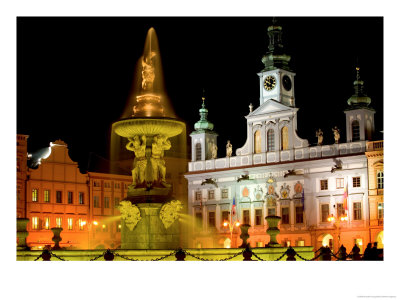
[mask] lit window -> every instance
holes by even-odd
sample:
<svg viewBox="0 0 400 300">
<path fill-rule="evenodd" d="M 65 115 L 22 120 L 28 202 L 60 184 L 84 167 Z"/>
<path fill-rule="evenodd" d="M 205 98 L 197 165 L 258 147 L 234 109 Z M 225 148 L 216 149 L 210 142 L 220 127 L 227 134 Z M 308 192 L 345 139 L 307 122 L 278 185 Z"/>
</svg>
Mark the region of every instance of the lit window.
<svg viewBox="0 0 400 300">
<path fill-rule="evenodd" d="M 202 148 L 200 143 L 196 143 L 195 148 L 196 161 L 198 161 L 202 160 L 202 151 L 201 147 Z"/>
<path fill-rule="evenodd" d="M 353 187 L 359 187 L 361 186 L 360 181 L 360 177 L 353 177 Z"/>
<path fill-rule="evenodd" d="M 49 203 L 50 201 L 50 192 L 49 190 L 45 190 L 44 193 L 44 202 Z"/>
<path fill-rule="evenodd" d="M 68 218 L 67 221 L 67 226 L 68 230 L 73 230 L 73 218 Z"/>
<path fill-rule="evenodd" d="M 58 228 L 62 228 L 62 218 L 61 217 L 57 217 L 56 220 L 56 227 Z"/>
<path fill-rule="evenodd" d="M 32 217 L 32 229 L 34 230 L 38 230 L 39 228 L 39 218 L 37 217 Z"/>
<path fill-rule="evenodd" d="M 353 219 L 356 220 L 360 220 L 362 219 L 361 212 L 361 202 L 357 202 L 353 203 Z"/>
<path fill-rule="evenodd" d="M 222 222 L 229 221 L 230 221 L 229 218 L 229 211 L 222 211 L 221 216 L 221 220 Z"/>
<path fill-rule="evenodd" d="M 215 191 L 213 190 L 208 190 L 208 199 L 210 200 L 214 200 L 215 198 Z"/>
<path fill-rule="evenodd" d="M 114 207 L 118 207 L 120 202 L 120 198 L 119 197 L 115 197 L 114 200 Z"/>
<path fill-rule="evenodd" d="M 377 185 L 378 189 L 383 189 L 384 187 L 384 173 L 381 171 L 377 173 Z"/>
<path fill-rule="evenodd" d="M 110 204 L 109 197 L 104 197 L 104 208 L 109 208 Z"/>
<path fill-rule="evenodd" d="M 33 202 L 37 202 L 38 200 L 38 189 L 32 189 L 32 200 Z"/>
<path fill-rule="evenodd" d="M 99 197 L 98 196 L 94 196 L 93 201 L 94 199 L 94 206 L 95 208 L 99 208 Z"/>
<path fill-rule="evenodd" d="M 227 199 L 228 197 L 228 189 L 226 188 L 224 189 L 222 189 L 221 194 L 222 199 Z"/>
<path fill-rule="evenodd" d="M 360 139 L 360 131 L 359 122 L 356 120 L 355 119 L 352 123 L 352 137 L 353 137 L 352 141 L 359 141 Z"/>
<path fill-rule="evenodd" d="M 269 129 L 267 132 L 267 150 L 268 152 L 273 151 L 275 151 L 275 140 L 274 131 L 273 129 Z"/>
<path fill-rule="evenodd" d="M 79 218 L 78 220 L 78 224 L 79 230 L 84 230 L 84 225 L 87 223 L 81 219 L 83 218 Z"/>
<path fill-rule="evenodd" d="M 260 130 L 257 130 L 254 134 L 254 153 L 261 153 L 261 134 Z"/>
<path fill-rule="evenodd" d="M 256 247 L 260 247 L 258 248 L 264 247 L 265 244 L 262 242 L 256 242 Z"/>
<path fill-rule="evenodd" d="M 363 247 L 363 240 L 360 238 L 356 238 L 358 239 L 354 239 L 354 244 L 358 246 L 362 251 Z"/>
<path fill-rule="evenodd" d="M 341 217 L 347 215 L 345 214 L 345 210 L 343 204 L 344 203 L 338 203 L 336 204 L 337 208 L 337 217 Z"/>
<path fill-rule="evenodd" d="M 197 201 L 202 199 L 202 192 L 200 191 L 196 191 L 195 194 L 195 200 L 197 200 Z"/>
<path fill-rule="evenodd" d="M 303 222 L 303 206 L 297 206 L 296 209 L 296 223 L 298 224 L 302 224 Z"/>
<path fill-rule="evenodd" d="M 303 247 L 305 243 L 304 244 L 304 240 L 301 240 L 297 241 L 297 246 L 299 247 Z"/>
<path fill-rule="evenodd" d="M 84 204 L 84 193 L 83 192 L 79 192 L 79 204 Z"/>
<path fill-rule="evenodd" d="M 118 222 L 116 224 L 116 232 L 121 232 L 121 224 L 122 223 Z"/>
<path fill-rule="evenodd" d="M 337 178 L 336 181 L 336 188 L 339 189 L 343 189 L 344 187 L 344 178 Z"/>
<path fill-rule="evenodd" d="M 282 207 L 281 212 L 281 224 L 289 224 L 289 207 Z"/>
<path fill-rule="evenodd" d="M 108 226 L 105 224 L 103 224 L 102 227 L 103 232 L 108 232 Z"/>
<path fill-rule="evenodd" d="M 321 207 L 321 222 L 328 222 L 328 220 L 327 220 L 329 216 L 329 204 L 322 204 Z"/>
<path fill-rule="evenodd" d="M 68 204 L 72 204 L 73 202 L 73 192 L 68 191 Z"/>
<path fill-rule="evenodd" d="M 45 217 L 44 220 L 44 229 L 49 230 L 50 228 L 50 219 L 49 217 Z"/>
<path fill-rule="evenodd" d="M 384 217 L 384 203 L 378 203 L 378 219 L 383 219 Z"/>
<path fill-rule="evenodd" d="M 56 191 L 56 203 L 62 203 L 62 191 Z"/>
<path fill-rule="evenodd" d="M 268 216 L 275 216 L 276 214 L 276 208 L 268 208 Z"/>
<path fill-rule="evenodd" d="M 328 180 L 320 180 L 320 189 L 323 190 L 328 190 Z"/>
<path fill-rule="evenodd" d="M 259 226 L 263 225 L 262 214 L 262 209 L 255 209 L 255 226 Z"/>
<path fill-rule="evenodd" d="M 281 139 L 282 143 L 281 146 L 281 150 L 285 150 L 289 149 L 289 141 L 288 130 L 288 126 L 287 128 L 286 126 L 281 129 Z"/>
<path fill-rule="evenodd" d="M 215 212 L 209 212 L 208 215 L 208 228 L 215 228 L 216 224 L 215 223 Z"/>
</svg>

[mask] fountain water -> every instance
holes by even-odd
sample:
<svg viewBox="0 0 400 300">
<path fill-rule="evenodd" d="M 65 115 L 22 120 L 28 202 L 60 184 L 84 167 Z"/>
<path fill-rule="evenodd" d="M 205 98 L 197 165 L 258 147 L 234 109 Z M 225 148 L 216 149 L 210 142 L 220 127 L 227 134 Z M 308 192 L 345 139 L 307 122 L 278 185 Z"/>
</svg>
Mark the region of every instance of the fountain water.
<svg viewBox="0 0 400 300">
<path fill-rule="evenodd" d="M 185 123 L 175 118 L 167 102 L 163 89 L 159 52 L 157 48 L 157 41 L 154 29 L 152 27 L 148 33 L 143 56 L 139 60 L 141 82 L 133 94 L 135 98 L 134 105 L 131 105 L 131 117 L 120 120 L 113 124 L 113 131 L 118 135 L 127 139 L 126 148 L 134 153 L 134 157 L 132 173 L 132 183 L 128 188 L 127 198 L 122 201 L 120 207 L 122 224 L 121 235 L 121 249 L 174 249 L 178 247 L 180 238 L 178 218 L 179 212 L 183 207 L 181 202 L 173 199 L 171 185 L 166 182 L 166 167 L 164 159 L 164 152 L 170 149 L 172 145 L 169 138 L 179 135 L 185 128 Z"/>
</svg>

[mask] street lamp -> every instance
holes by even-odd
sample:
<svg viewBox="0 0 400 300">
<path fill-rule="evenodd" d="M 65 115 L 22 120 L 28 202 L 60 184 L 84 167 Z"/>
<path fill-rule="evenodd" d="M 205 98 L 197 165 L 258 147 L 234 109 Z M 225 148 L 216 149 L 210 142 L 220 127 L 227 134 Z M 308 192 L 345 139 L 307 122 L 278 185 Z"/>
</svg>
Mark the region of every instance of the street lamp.
<svg viewBox="0 0 400 300">
<path fill-rule="evenodd" d="M 332 215 L 331 214 L 328 218 L 328 221 L 335 225 L 336 229 L 336 233 L 338 238 L 337 249 L 335 250 L 336 252 L 339 248 L 340 240 L 340 226 L 341 222 L 343 222 L 348 221 L 348 217 L 347 215 L 343 216 L 339 217 L 341 218 L 336 218 Z"/>
<path fill-rule="evenodd" d="M 233 222 L 229 222 L 225 220 L 223 224 L 224 227 L 228 227 L 229 226 L 230 233 L 231 239 L 231 244 L 233 241 L 233 230 L 235 227 L 239 227 L 240 226 L 240 222 L 237 221 Z"/>
</svg>

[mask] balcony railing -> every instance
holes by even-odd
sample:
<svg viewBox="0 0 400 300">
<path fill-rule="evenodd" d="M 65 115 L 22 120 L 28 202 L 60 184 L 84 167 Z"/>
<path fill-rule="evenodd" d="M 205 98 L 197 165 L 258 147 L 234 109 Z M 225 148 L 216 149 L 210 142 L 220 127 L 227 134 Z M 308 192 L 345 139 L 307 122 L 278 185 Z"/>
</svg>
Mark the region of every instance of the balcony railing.
<svg viewBox="0 0 400 300">
<path fill-rule="evenodd" d="M 382 144 L 385 142 L 381 141 L 374 141 L 372 142 L 367 142 L 367 151 L 376 151 L 383 150 L 384 145 Z"/>
</svg>

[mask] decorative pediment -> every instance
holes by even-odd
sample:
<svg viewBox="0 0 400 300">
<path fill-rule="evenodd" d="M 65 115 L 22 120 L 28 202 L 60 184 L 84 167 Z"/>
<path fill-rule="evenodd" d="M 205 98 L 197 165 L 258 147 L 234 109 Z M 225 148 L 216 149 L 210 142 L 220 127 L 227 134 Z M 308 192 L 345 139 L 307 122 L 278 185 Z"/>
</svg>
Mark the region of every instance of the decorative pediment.
<svg viewBox="0 0 400 300">
<path fill-rule="evenodd" d="M 274 113 L 279 112 L 291 112 L 295 110 L 297 110 L 297 108 L 295 108 L 289 107 L 273 99 L 269 99 L 266 101 L 259 107 L 248 115 L 246 118 L 251 118 L 257 116 Z"/>
</svg>

